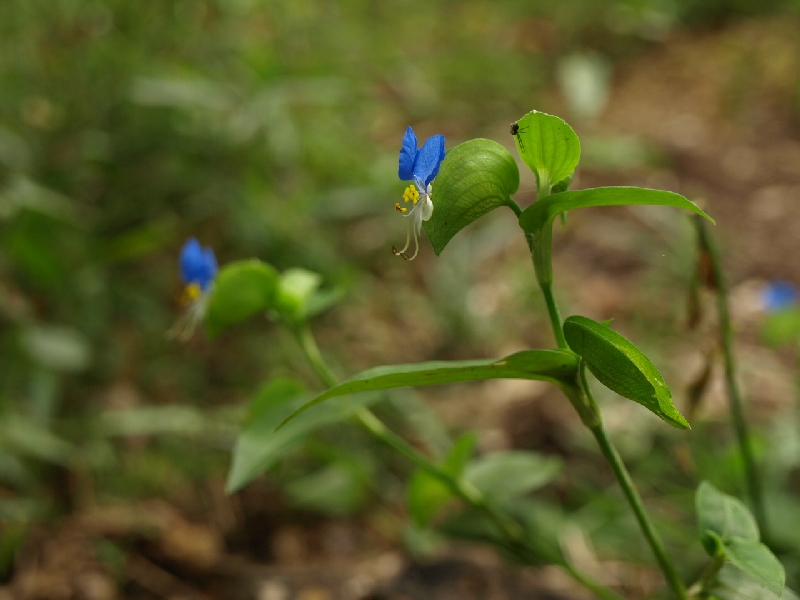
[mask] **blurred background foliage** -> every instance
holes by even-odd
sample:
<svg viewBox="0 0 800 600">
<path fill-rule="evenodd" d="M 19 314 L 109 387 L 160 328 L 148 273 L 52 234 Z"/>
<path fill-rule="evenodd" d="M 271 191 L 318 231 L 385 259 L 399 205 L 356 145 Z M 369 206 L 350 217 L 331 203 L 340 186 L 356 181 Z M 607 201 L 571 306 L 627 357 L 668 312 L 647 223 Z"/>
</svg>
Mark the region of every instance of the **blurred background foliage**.
<svg viewBox="0 0 800 600">
<path fill-rule="evenodd" d="M 163 497 L 197 521 L 208 520 L 227 468 L 230 448 L 250 396 L 272 376 L 291 375 L 319 387 L 289 335 L 261 319 L 210 342 L 200 333 L 183 346 L 164 337 L 181 310 L 176 252 L 190 234 L 214 248 L 221 263 L 253 255 L 283 270 L 296 265 L 322 274 L 327 287 L 344 289 L 345 303 L 317 321 L 322 345 L 342 373 L 392 361 L 499 355 L 522 347 L 551 345 L 522 240 L 508 241 L 511 215 L 495 215 L 461 235 L 438 261 L 428 248 L 413 266 L 395 259 L 389 250 L 405 233 L 392 208 L 403 187 L 396 177 L 397 149 L 406 126 L 412 123 L 421 138 L 444 132 L 450 146 L 479 135 L 512 144 L 507 125 L 534 107 L 563 115 L 582 134 L 587 181 L 625 184 L 625 175 L 710 198 L 723 227 L 737 223 L 714 199 L 715 175 L 705 179 L 657 136 L 635 136 L 604 120 L 616 79 L 644 55 L 659 69 L 659 56 L 689 40 L 709 40 L 724 52 L 727 69 L 713 99 L 714 129 L 768 121 L 796 141 L 800 125 L 799 1 L 795 0 L 614 0 L 506 1 L 173 0 L 160 2 L 4 0 L 0 5 L 0 516 L 0 570 L 11 579 L 15 557 L 33 527 L 104 503 Z M 599 255 L 585 236 L 561 252 L 562 268 L 585 262 L 618 279 L 621 292 L 586 284 L 587 266 L 568 271 L 561 281 L 566 306 L 578 310 L 590 295 L 632 297 L 627 330 L 647 336 L 655 359 L 675 381 L 687 382 L 696 366 L 668 359 L 680 345 L 674 324 L 685 314 L 680 286 L 688 285 L 693 257 L 690 228 L 655 213 L 635 213 L 644 233 L 616 225 L 607 211 L 595 219 L 620 243 Z M 380 453 L 361 435 L 340 424 L 310 441 L 262 486 L 261 502 L 279 487 L 288 506 L 337 515 L 362 512 L 376 495 L 390 503 L 402 498 L 401 461 Z M 717 446 L 681 441 L 635 410 L 616 417 L 637 427 L 619 431 L 620 443 L 635 465 L 646 494 L 666 513 L 682 513 L 685 531 L 691 530 L 691 482 L 710 473 L 723 490 L 741 491 L 738 465 L 719 417 L 695 428 L 723 441 Z M 573 457 L 551 502 L 580 510 L 580 521 L 599 545 L 640 560 L 623 535 L 632 524 L 612 499 L 597 492 L 611 482 L 592 472 L 591 445 L 573 432 L 557 409 L 507 418 L 504 443 Z M 478 428 L 479 408 L 458 408 L 450 394 L 435 405 L 443 426 L 411 391 L 380 410 L 432 448 L 448 446 L 446 428 Z M 799 459 L 796 416 L 784 425 L 775 503 L 791 511 Z M 734 283 L 753 278 L 794 277 L 775 261 L 742 258 L 760 250 L 734 245 Z M 242 531 L 266 505 L 256 503 L 222 532 L 230 548 L 263 559 L 276 556 Z M 714 78 L 699 70 L 682 73 L 688 96 Z M 672 253 L 657 269 L 638 270 L 641 261 Z M 740 172 L 749 155 L 725 155 L 726 165 Z M 532 178 L 527 175 L 518 198 L 532 202 Z M 680 131 L 690 138 L 702 128 L 689 119 Z M 790 580 L 796 582 L 800 560 L 795 548 Z M 784 532 L 788 546 L 800 539 L 798 531 Z M 497 427 L 481 438 L 489 450 Z M 653 249 L 652 231 L 663 240 Z"/>
</svg>

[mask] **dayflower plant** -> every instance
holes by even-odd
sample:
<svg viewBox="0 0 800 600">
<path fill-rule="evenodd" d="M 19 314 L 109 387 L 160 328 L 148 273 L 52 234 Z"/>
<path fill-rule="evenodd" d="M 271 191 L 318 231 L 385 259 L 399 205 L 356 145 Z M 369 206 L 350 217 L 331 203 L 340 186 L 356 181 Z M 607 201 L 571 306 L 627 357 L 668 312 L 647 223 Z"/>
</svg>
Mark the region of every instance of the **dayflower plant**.
<svg viewBox="0 0 800 600">
<path fill-rule="evenodd" d="M 399 202 L 395 204 L 395 209 L 404 216 L 410 218 L 405 246 L 400 250 L 393 246 L 392 250 L 395 255 L 411 261 L 417 256 L 419 249 L 418 239 L 422 226 L 422 222 L 430 219 L 433 213 L 433 204 L 431 200 L 432 182 L 438 173 L 445 156 L 445 138 L 441 133 L 428 138 L 422 147 L 418 149 L 416 135 L 410 125 L 403 138 L 399 158 L 398 177 L 404 181 L 414 181 L 404 190 L 403 199 L 405 204 L 412 202 L 412 207 L 402 206 Z M 407 253 L 413 236 L 414 252 L 410 257 Z"/>
<path fill-rule="evenodd" d="M 168 337 L 185 341 L 191 337 L 198 323 L 202 321 L 205 315 L 208 304 L 209 292 L 218 270 L 218 265 L 213 250 L 209 247 L 203 248 L 196 238 L 190 237 L 182 247 L 179 257 L 179 266 L 180 276 L 185 286 L 181 301 L 185 308 L 184 312 L 168 333 Z"/>
<path fill-rule="evenodd" d="M 560 118 L 533 110 L 516 122 L 512 133 L 521 158 L 537 178 L 537 200 L 524 211 L 512 197 L 520 187 L 518 163 L 503 145 L 488 139 L 473 139 L 451 149 L 446 163 L 443 135 L 431 136 L 420 149 L 412 127 L 407 128 L 399 154 L 399 179 L 411 182 L 395 209 L 410 220 L 405 247 L 392 252 L 409 261 L 417 256 L 423 222 L 437 256 L 460 230 L 497 207 L 511 208 L 531 252 L 535 276 L 545 301 L 556 348 L 523 350 L 501 358 L 427 362 L 376 367 L 341 381 L 332 373 L 315 341 L 308 319 L 315 311 L 310 308 L 295 311 L 284 320 L 326 390 L 310 394 L 297 387 L 289 394 L 283 381 L 259 393 L 253 403 L 261 412 L 246 425 L 236 444 L 227 490 L 236 491 L 272 466 L 283 453 L 319 426 L 351 417 L 376 438 L 403 455 L 417 468 L 407 487 L 407 505 L 415 527 L 436 529 L 454 536 L 491 542 L 527 565 L 555 564 L 602 600 L 619 600 L 620 595 L 578 570 L 562 552 L 559 536 L 545 532 L 527 496 L 557 472 L 534 454 L 516 451 L 473 457 L 476 435 L 467 434 L 453 441 L 445 457 L 429 455 L 384 424 L 367 406 L 380 398 L 363 392 L 498 379 L 542 380 L 557 385 L 597 441 L 675 598 L 682 600 L 711 597 L 729 600 L 735 597 L 771 600 L 794 597 L 785 587 L 785 571 L 780 562 L 762 542 L 757 522 L 744 505 L 703 483 L 697 493 L 701 540 L 710 557 L 697 582 L 688 589 L 662 540 L 608 432 L 589 383 L 590 375 L 610 390 L 646 408 L 669 425 L 682 430 L 691 428 L 673 403 L 671 391 L 655 365 L 639 348 L 605 322 L 578 315 L 562 319 L 553 285 L 552 244 L 554 222 L 564 212 L 599 206 L 649 205 L 677 207 L 711 220 L 697 205 L 677 193 L 625 186 L 568 190 L 580 158 L 580 141 L 571 127 Z M 259 312 L 279 315 L 288 292 L 309 277 L 281 275 L 261 261 L 242 261 L 234 273 L 228 264 L 214 284 L 207 317 L 217 331 Z M 190 294 L 200 303 L 214 277 L 213 254 L 190 239 L 181 255 L 181 271 Z M 720 301 L 720 319 L 727 353 L 731 347 L 727 308 Z M 439 519 L 451 499 L 460 499 L 463 511 L 446 520 Z M 744 585 L 761 586 L 772 595 L 738 595 Z M 781 287 L 771 305 L 784 304 L 794 298 L 792 291 Z M 729 380 L 734 380 L 732 356 L 725 355 Z M 436 212 L 431 198 L 432 182 L 437 175 Z M 701 241 L 718 264 L 707 238 Z M 413 235 L 414 251 L 407 255 Z M 741 405 L 731 410 L 741 416 Z"/>
</svg>

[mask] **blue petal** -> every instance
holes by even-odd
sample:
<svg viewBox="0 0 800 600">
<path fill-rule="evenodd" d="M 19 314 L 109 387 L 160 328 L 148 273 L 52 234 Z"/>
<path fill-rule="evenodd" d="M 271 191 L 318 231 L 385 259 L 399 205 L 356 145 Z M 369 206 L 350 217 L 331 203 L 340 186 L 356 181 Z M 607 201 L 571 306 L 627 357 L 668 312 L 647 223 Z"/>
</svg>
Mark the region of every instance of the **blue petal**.
<svg viewBox="0 0 800 600">
<path fill-rule="evenodd" d="M 417 146 L 417 138 L 411 126 L 409 126 L 402 140 L 402 145 L 399 156 L 399 168 L 398 173 L 399 179 L 405 181 L 413 179 L 413 166 L 418 153 Z"/>
<path fill-rule="evenodd" d="M 427 186 L 439 172 L 440 165 L 445 155 L 445 139 L 443 135 L 439 134 L 429 137 L 418 153 L 413 168 L 413 179 L 420 181 Z"/>
<path fill-rule="evenodd" d="M 203 253 L 202 248 L 199 242 L 195 237 L 190 237 L 182 247 L 179 258 L 180 272 L 181 277 L 185 284 L 189 284 L 196 281 L 196 276 L 198 269 L 198 265 L 201 265 L 203 261 Z"/>
<path fill-rule="evenodd" d="M 433 173 L 431 174 L 429 182 L 433 180 L 439 172 L 441 164 L 446 156 L 445 147 L 444 136 L 440 136 L 442 137 L 441 150 L 440 154 L 439 161 Z"/>
<path fill-rule="evenodd" d="M 217 271 L 217 261 L 211 248 L 203 248 L 195 237 L 190 237 L 182 248 L 179 256 L 180 274 L 182 279 L 186 285 L 195 283 L 199 285 L 203 291 L 206 291 L 216 275 Z"/>
<path fill-rule="evenodd" d="M 798 292 L 796 287 L 792 283 L 784 281 L 773 281 L 768 284 L 762 292 L 762 302 L 766 311 L 771 312 L 780 311 L 793 305 L 797 302 L 798 296 Z"/>
<path fill-rule="evenodd" d="M 218 264 L 213 250 L 209 247 L 204 249 L 204 269 L 203 276 L 198 283 L 200 284 L 202 290 L 206 291 L 215 278 L 218 270 Z"/>
</svg>

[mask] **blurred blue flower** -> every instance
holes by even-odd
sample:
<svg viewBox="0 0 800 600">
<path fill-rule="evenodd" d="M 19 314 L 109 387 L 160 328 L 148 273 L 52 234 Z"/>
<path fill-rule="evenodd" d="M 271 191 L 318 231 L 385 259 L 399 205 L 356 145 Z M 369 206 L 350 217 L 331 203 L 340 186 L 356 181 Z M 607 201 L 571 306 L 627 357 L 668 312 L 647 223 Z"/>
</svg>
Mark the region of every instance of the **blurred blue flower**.
<svg viewBox="0 0 800 600">
<path fill-rule="evenodd" d="M 776 312 L 792 306 L 797 303 L 798 297 L 798 289 L 790 282 L 777 280 L 767 284 L 762 291 L 761 298 L 763 307 L 766 312 Z"/>
<path fill-rule="evenodd" d="M 180 268 L 180 275 L 187 287 L 198 286 L 200 291 L 205 292 L 213 281 L 219 268 L 213 250 L 209 247 L 203 248 L 196 238 L 190 237 L 181 249 L 179 260 Z"/>
<path fill-rule="evenodd" d="M 190 237 L 185 243 L 179 254 L 179 265 L 180 275 L 185 287 L 181 302 L 185 307 L 184 311 L 176 323 L 167 334 L 169 338 L 176 338 L 183 341 L 188 340 L 192 335 L 197 325 L 205 316 L 208 305 L 209 292 L 218 270 L 218 265 L 213 250 L 209 247 L 203 248 L 196 238 Z"/>
<path fill-rule="evenodd" d="M 441 133 L 428 138 L 421 148 L 417 148 L 417 139 L 413 129 L 409 126 L 403 138 L 399 158 L 398 177 L 404 181 L 414 181 L 404 191 L 403 197 L 404 203 L 412 202 L 412 208 L 402 206 L 399 202 L 395 204 L 395 209 L 410 220 L 405 247 L 398 251 L 396 247 L 392 248 L 393 253 L 407 260 L 414 260 L 419 250 L 418 238 L 422 227 L 422 222 L 430 219 L 433 212 L 433 204 L 430 197 L 432 192 L 432 182 L 438 173 L 445 156 L 445 138 Z M 414 254 L 409 257 L 406 253 L 410 245 L 412 237 L 415 247 Z"/>
</svg>

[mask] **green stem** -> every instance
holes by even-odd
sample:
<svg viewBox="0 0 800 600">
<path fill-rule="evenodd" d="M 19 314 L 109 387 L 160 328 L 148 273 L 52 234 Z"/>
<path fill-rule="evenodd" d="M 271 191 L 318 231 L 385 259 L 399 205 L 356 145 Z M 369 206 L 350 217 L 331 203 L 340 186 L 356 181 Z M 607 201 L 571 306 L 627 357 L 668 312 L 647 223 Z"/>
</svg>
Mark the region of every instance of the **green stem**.
<svg viewBox="0 0 800 600">
<path fill-rule="evenodd" d="M 619 455 L 607 435 L 603 425 L 601 412 L 585 381 L 585 367 L 581 364 L 581 373 L 571 394 L 567 394 L 570 401 L 578 412 L 585 426 L 591 430 L 597 440 L 603 454 L 610 465 L 639 523 L 640 527 L 656 558 L 667 581 L 677 598 L 683 600 L 687 599 L 685 586 L 665 551 L 663 543 L 649 518 L 639 495 Z M 568 349 L 564 334 L 562 321 L 552 287 L 553 280 L 552 257 L 552 224 L 548 224 L 535 234 L 525 232 L 526 237 L 531 253 L 536 277 L 545 299 L 552 326 L 559 348 Z M 537 201 L 550 195 L 550 188 L 547 181 L 545 186 L 540 182 Z"/>
<path fill-rule="evenodd" d="M 687 596 L 685 586 L 672 562 L 666 553 L 662 540 L 651 522 L 641 499 L 621 458 L 610 440 L 602 423 L 591 429 L 600 447 L 603 454 L 611 466 L 627 500 L 633 510 L 641 529 L 651 548 L 668 583 L 677 597 L 684 600 Z"/>
<path fill-rule="evenodd" d="M 556 338 L 557 344 L 560 349 L 567 349 L 568 345 L 565 338 L 562 320 L 558 306 L 552 288 L 552 283 L 546 284 L 540 286 L 547 306 L 554 334 Z"/>
<path fill-rule="evenodd" d="M 324 360 L 311 330 L 307 325 L 301 325 L 294 333 L 301 348 L 305 354 L 315 372 L 327 387 L 335 387 L 339 382 L 337 378 L 329 368 Z"/>
<path fill-rule="evenodd" d="M 717 555 L 711 558 L 704 568 L 700 578 L 688 591 L 689 598 L 707 598 L 716 580 L 718 574 L 726 562 L 725 557 Z"/>
<path fill-rule="evenodd" d="M 518 203 L 513 199 L 509 197 L 507 203 L 507 204 L 515 214 L 518 219 L 522 215 L 522 210 Z"/>
<path fill-rule="evenodd" d="M 761 532 L 762 539 L 769 539 L 766 513 L 760 480 L 752 446 L 752 441 L 745 418 L 743 402 L 736 376 L 736 367 L 733 349 L 733 331 L 729 312 L 728 291 L 719 251 L 714 240 L 702 219 L 698 216 L 695 220 L 701 247 L 707 252 L 711 267 L 711 274 L 716 292 L 720 341 L 723 352 L 726 382 L 733 425 L 744 467 L 748 493 L 754 513 Z"/>
<path fill-rule="evenodd" d="M 515 520 L 492 504 L 480 490 L 463 478 L 455 478 L 425 455 L 401 437 L 393 432 L 371 411 L 365 407 L 358 407 L 354 414 L 359 423 L 376 438 L 405 457 L 417 467 L 423 470 L 447 486 L 452 493 L 474 508 L 481 511 L 490 519 L 509 542 L 509 549 L 524 560 L 529 553 L 536 557 L 545 558 L 551 562 L 558 565 L 577 582 L 593 593 L 602 600 L 623 600 L 616 593 L 575 568 L 554 551 L 527 538 L 521 526 Z M 325 384 L 330 387 L 337 385 L 338 381 L 323 359 L 310 328 L 302 324 L 294 332 L 298 342 L 316 373 Z"/>
<path fill-rule="evenodd" d="M 553 275 L 551 258 L 552 234 L 551 225 L 547 225 L 544 229 L 536 234 L 526 232 L 525 235 L 531 254 L 537 281 L 544 296 L 551 324 L 559 349 L 569 349 L 564 334 L 562 320 L 553 290 Z"/>
</svg>

